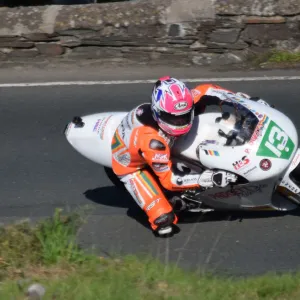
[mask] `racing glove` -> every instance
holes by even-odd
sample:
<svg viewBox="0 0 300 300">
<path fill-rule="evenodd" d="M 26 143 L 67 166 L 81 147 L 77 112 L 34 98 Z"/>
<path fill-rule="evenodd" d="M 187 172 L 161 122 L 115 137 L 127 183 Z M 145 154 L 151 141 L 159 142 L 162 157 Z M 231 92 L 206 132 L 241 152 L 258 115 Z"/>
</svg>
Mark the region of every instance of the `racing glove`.
<svg viewBox="0 0 300 300">
<path fill-rule="evenodd" d="M 201 187 L 207 188 L 211 188 L 214 186 L 222 187 L 226 187 L 230 182 L 236 182 L 237 178 L 236 174 L 229 173 L 225 171 L 219 171 L 205 170 L 200 176 L 198 182 Z"/>
</svg>

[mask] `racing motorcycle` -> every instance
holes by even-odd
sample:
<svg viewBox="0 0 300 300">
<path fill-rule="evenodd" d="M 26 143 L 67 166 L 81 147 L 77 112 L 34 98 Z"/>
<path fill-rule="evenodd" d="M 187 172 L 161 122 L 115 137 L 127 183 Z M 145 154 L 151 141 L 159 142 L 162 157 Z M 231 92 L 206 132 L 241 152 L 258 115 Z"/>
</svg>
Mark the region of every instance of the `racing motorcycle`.
<svg viewBox="0 0 300 300">
<path fill-rule="evenodd" d="M 300 203 L 300 148 L 298 148 L 298 135 L 294 124 L 288 117 L 264 101 L 253 101 L 241 93 L 227 93 L 223 97 L 224 101 L 213 109 L 195 117 L 193 127 L 187 135 L 180 137 L 172 148 L 172 160 L 175 171 L 184 174 L 200 173 L 205 169 L 220 169 L 233 173 L 238 177 L 237 181 L 224 188 L 215 187 L 208 189 L 188 190 L 178 193 L 167 191 L 166 195 L 171 202 L 172 197 L 179 197 L 185 206 L 185 210 L 191 212 L 204 212 L 224 210 L 239 210 L 262 211 L 266 210 L 289 211 L 298 208 Z M 127 113 L 128 112 L 103 112 L 80 117 L 76 116 L 66 126 L 64 132 L 66 139 L 75 150 L 88 159 L 103 166 L 110 180 L 116 185 L 121 187 L 121 183 L 111 168 L 111 141 L 116 128 Z M 223 94 L 222 90 L 215 93 Z"/>
</svg>

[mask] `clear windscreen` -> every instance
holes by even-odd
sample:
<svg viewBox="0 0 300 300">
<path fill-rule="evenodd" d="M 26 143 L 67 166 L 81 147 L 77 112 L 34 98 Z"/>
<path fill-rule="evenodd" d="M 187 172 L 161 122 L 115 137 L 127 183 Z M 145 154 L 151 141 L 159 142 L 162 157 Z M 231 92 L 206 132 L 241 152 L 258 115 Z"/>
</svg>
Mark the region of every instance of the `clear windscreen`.
<svg viewBox="0 0 300 300">
<path fill-rule="evenodd" d="M 225 137 L 226 141 L 225 145 L 230 146 L 244 145 L 244 144 L 249 142 L 254 133 L 259 121 L 257 113 L 251 111 L 240 103 L 233 101 L 224 101 L 221 105 L 215 108 L 223 114 L 215 120 L 219 127 L 219 131 L 218 132 L 220 136 Z"/>
</svg>

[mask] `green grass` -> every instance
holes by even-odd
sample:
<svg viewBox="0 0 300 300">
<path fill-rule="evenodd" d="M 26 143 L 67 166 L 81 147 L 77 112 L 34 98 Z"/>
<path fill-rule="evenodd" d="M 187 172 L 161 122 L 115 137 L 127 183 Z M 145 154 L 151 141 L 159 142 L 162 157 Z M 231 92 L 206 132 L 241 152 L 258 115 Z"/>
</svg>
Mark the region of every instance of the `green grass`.
<svg viewBox="0 0 300 300">
<path fill-rule="evenodd" d="M 41 264 L 45 266 L 62 262 L 75 263 L 79 263 L 84 261 L 88 258 L 80 248 L 76 245 L 76 234 L 80 221 L 80 215 L 76 213 L 69 216 L 61 216 L 61 210 L 56 210 L 53 217 L 37 224 L 36 226 L 32 226 L 27 222 L 23 222 L 5 227 L 0 228 L 0 279 L 10 270 L 31 265 L 39 265 Z"/>
<path fill-rule="evenodd" d="M 93 255 L 88 255 L 76 245 L 75 237 L 81 220 L 80 215 L 63 216 L 60 211 L 56 211 L 54 217 L 34 226 L 24 223 L 8 226 L 0 230 L 0 299 L 26 299 L 25 294 L 28 287 L 33 283 L 41 283 L 47 291 L 42 299 L 82 300 L 135 299 L 151 300 L 156 299 L 174 299 L 237 300 L 276 299 L 280 300 L 289 299 L 300 299 L 300 274 L 270 275 L 244 279 L 224 278 L 206 274 L 200 275 L 185 271 L 171 265 L 165 266 L 152 258 L 146 257 L 127 256 L 120 258 L 104 258 Z"/>
<path fill-rule="evenodd" d="M 281 63 L 282 62 L 290 62 L 294 63 L 296 62 L 300 62 L 300 52 L 292 53 L 294 52 L 282 51 L 274 51 L 270 56 L 268 59 L 269 62 Z"/>
<path fill-rule="evenodd" d="M 273 50 L 260 54 L 253 55 L 250 59 L 250 63 L 256 66 L 263 65 L 275 65 L 290 66 L 296 64 L 300 62 L 300 52 L 278 51 L 280 50 Z"/>
</svg>

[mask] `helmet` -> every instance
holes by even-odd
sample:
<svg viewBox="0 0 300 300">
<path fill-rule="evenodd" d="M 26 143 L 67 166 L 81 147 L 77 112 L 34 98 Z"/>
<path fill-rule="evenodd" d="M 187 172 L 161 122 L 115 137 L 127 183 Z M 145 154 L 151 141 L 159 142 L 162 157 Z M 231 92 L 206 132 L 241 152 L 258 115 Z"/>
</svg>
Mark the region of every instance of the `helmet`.
<svg viewBox="0 0 300 300">
<path fill-rule="evenodd" d="M 152 95 L 151 107 L 154 119 L 155 119 L 161 129 L 168 134 L 172 136 L 179 136 L 188 133 L 192 126 L 194 115 L 194 104 L 193 97 L 190 90 L 186 86 L 184 83 L 176 79 L 167 76 L 159 79 L 155 84 Z"/>
</svg>

